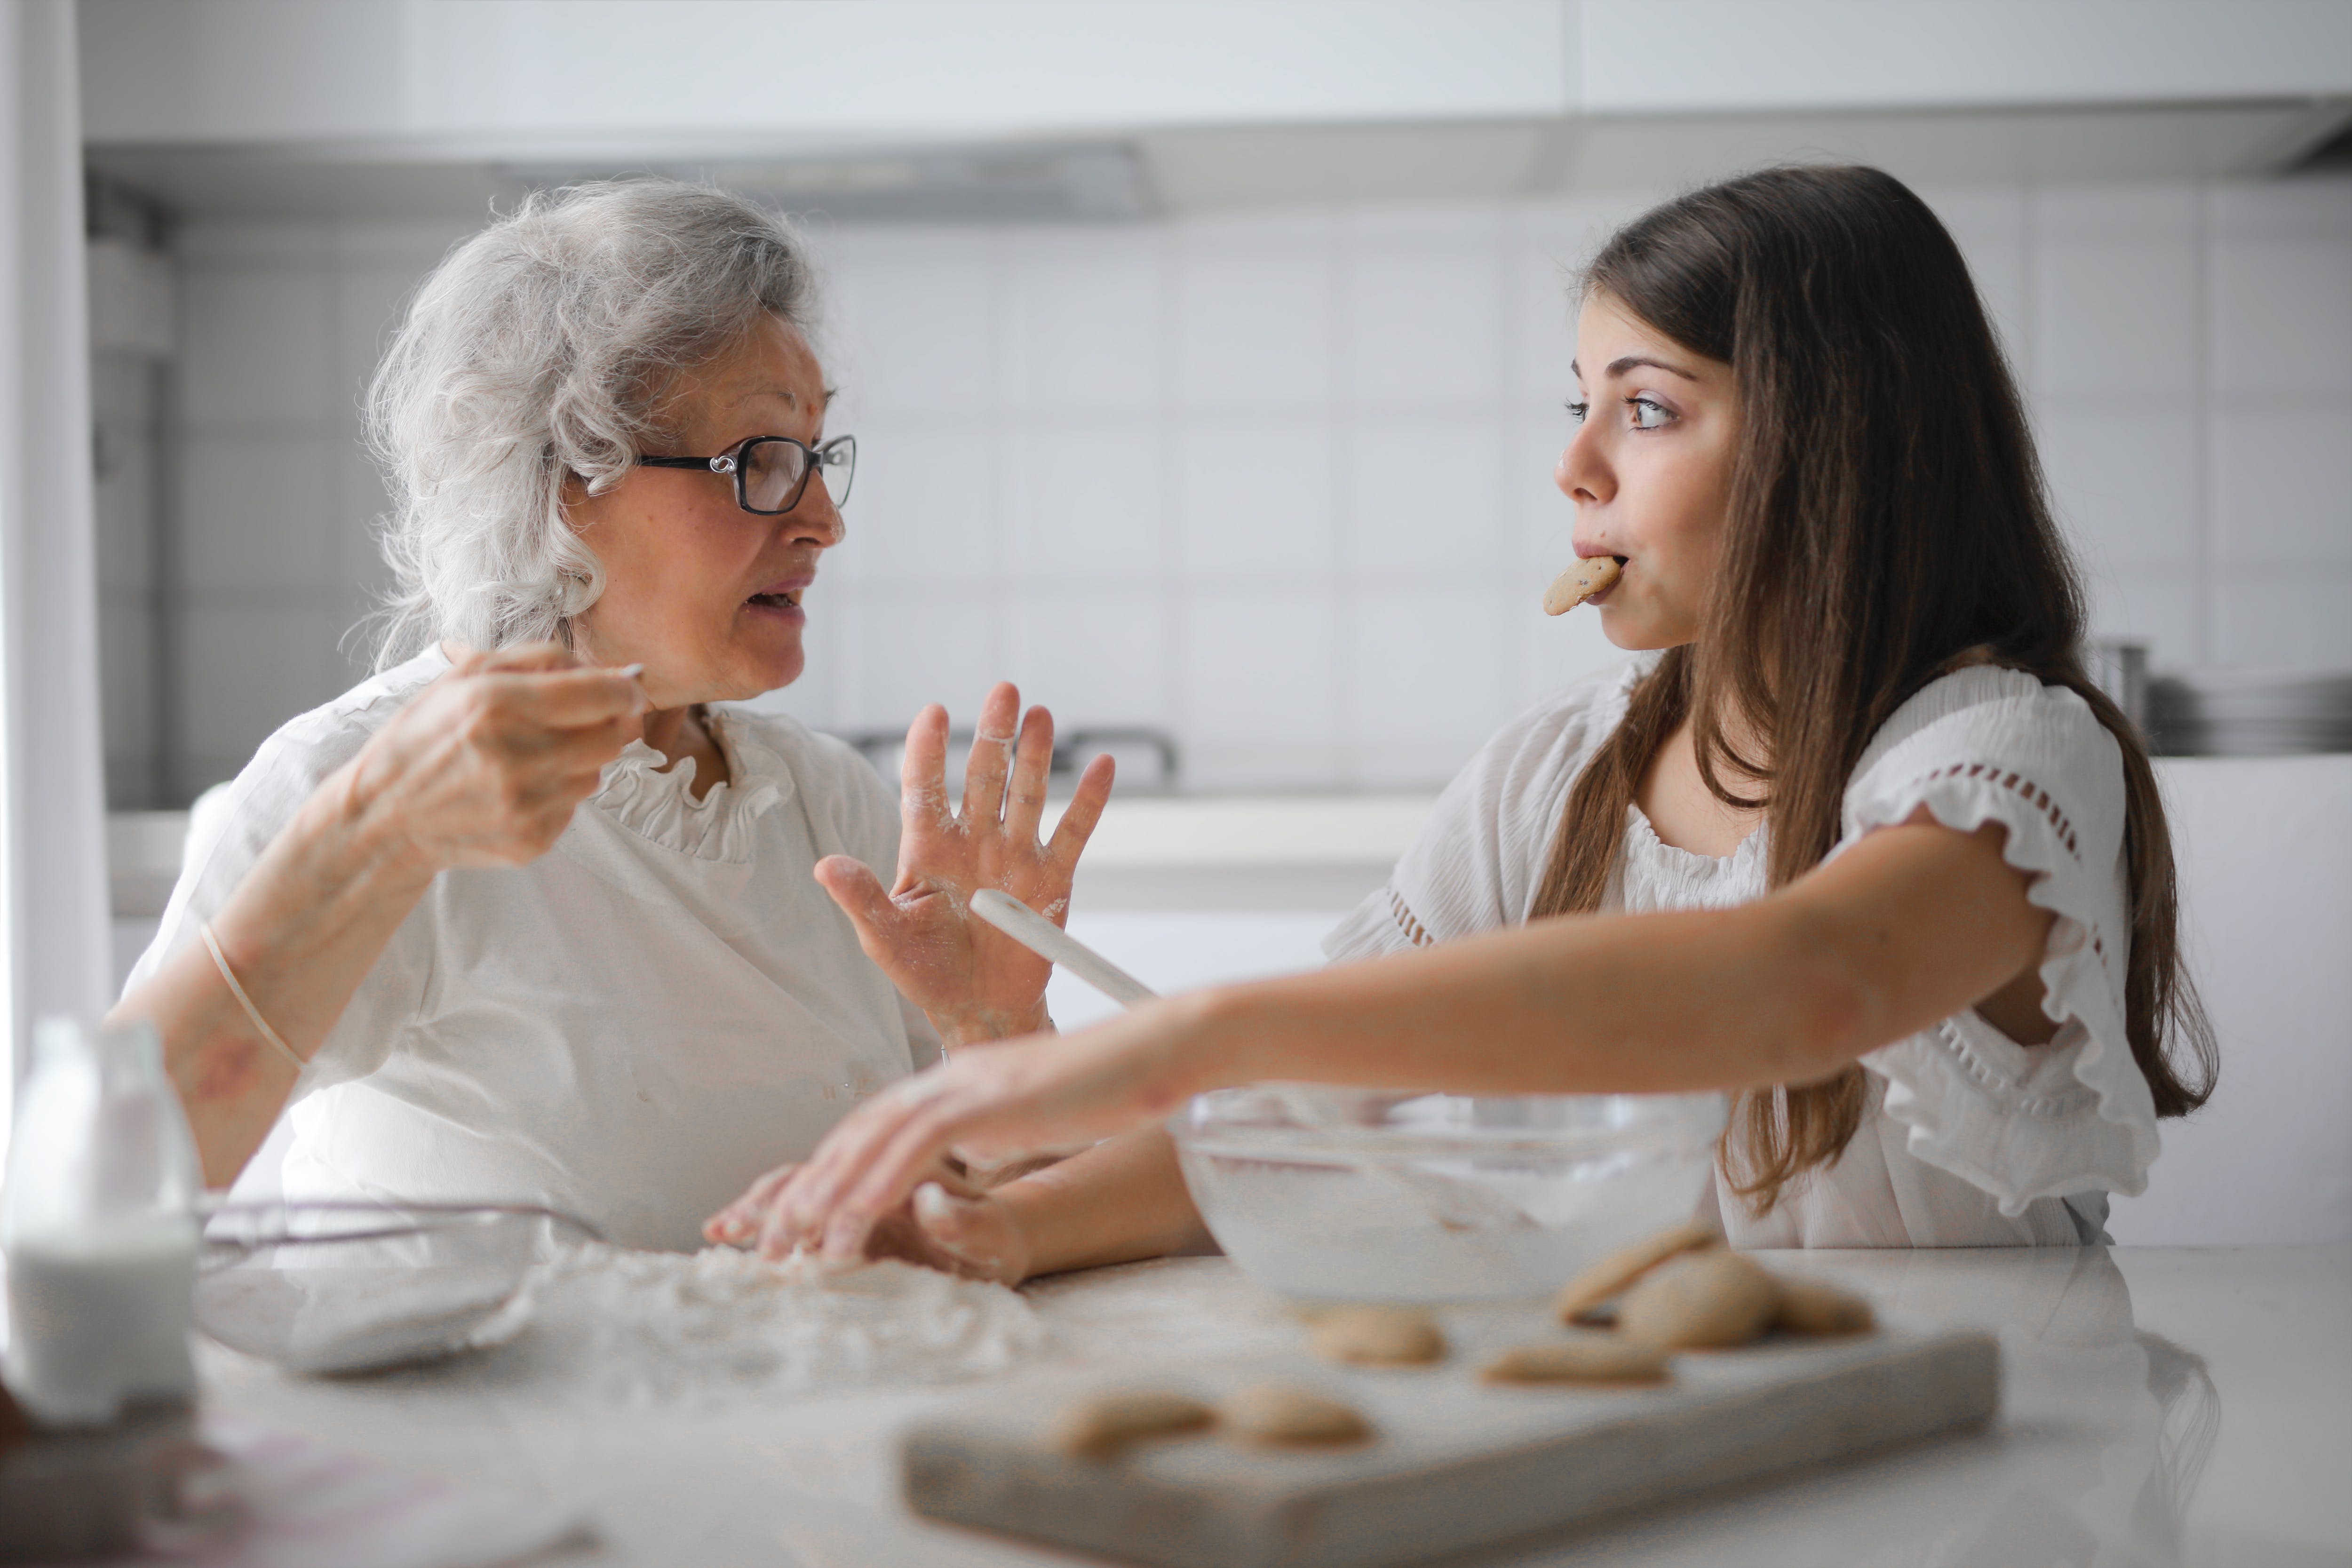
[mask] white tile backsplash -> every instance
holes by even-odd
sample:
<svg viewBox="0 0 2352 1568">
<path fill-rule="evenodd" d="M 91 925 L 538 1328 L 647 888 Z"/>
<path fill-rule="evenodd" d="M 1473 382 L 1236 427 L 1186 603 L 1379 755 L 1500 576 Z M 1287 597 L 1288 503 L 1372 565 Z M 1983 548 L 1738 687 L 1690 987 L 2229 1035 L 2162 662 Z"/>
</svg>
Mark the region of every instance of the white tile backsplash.
<svg viewBox="0 0 2352 1568">
<path fill-rule="evenodd" d="M 1507 284 L 1511 293 L 1504 352 L 1514 368 L 1508 389 L 1515 405 L 1528 410 L 1558 409 L 1574 396 L 1575 328 L 1578 305 L 1574 268 L 1587 258 L 1555 247 L 1547 238 L 1521 242 L 1512 249 Z"/>
<path fill-rule="evenodd" d="M 2244 237 L 2222 234 L 2212 247 L 2213 380 L 2220 395 L 2276 400 L 2299 395 L 2352 397 L 2352 235 L 2315 237 Z"/>
<path fill-rule="evenodd" d="M 1335 434 L 1333 419 L 1267 415 L 1245 419 L 1199 417 L 1187 421 L 1183 436 L 1176 442 L 1174 479 L 1182 576 L 1191 582 L 1223 585 L 1268 582 L 1328 583 L 1336 568 L 1334 525 Z"/>
<path fill-rule="evenodd" d="M 331 366 L 333 408 L 320 412 L 328 416 L 349 419 L 354 431 L 360 427 L 368 384 L 399 325 L 409 294 L 421 279 L 421 271 L 412 267 L 373 265 L 338 276 L 331 303 L 333 337 Z"/>
<path fill-rule="evenodd" d="M 2334 176 L 2245 183 L 2219 182 L 2203 187 L 2206 220 L 2214 236 L 2327 237 L 2352 237 L 2352 180 Z"/>
<path fill-rule="evenodd" d="M 1334 382 L 1336 261 L 1331 248 L 1235 248 L 1179 247 L 1183 259 L 1175 291 L 1174 345 L 1178 405 L 1186 411 L 1213 416 L 1243 409 L 1291 408 L 1326 409 L 1331 403 Z"/>
<path fill-rule="evenodd" d="M 2199 563 L 2200 512 L 2200 421 L 2186 407 L 2103 405 L 2079 400 L 2053 400 L 2040 418 L 2041 454 L 2061 519 L 2088 569 L 2193 568 Z"/>
<path fill-rule="evenodd" d="M 2074 396 L 2191 397 L 2198 390 L 2199 252 L 2192 237 L 2133 237 L 2047 239 L 2040 247 L 2034 276 L 2033 388 L 2049 406 Z"/>
<path fill-rule="evenodd" d="M 878 417 L 863 421 L 858 430 L 858 463 L 844 543 L 828 556 L 825 568 L 861 582 L 928 584 L 992 581 L 999 559 L 997 505 L 999 442 L 985 426 L 944 422 L 887 423 Z"/>
<path fill-rule="evenodd" d="M 183 347 L 179 382 L 181 416 L 189 432 L 239 430 L 264 427 L 313 429 L 334 416 L 322 412 L 337 401 L 332 374 L 332 278 L 325 269 L 297 270 L 275 266 L 247 270 L 191 266 L 183 273 Z"/>
<path fill-rule="evenodd" d="M 2015 187 L 1929 189 L 1921 193 L 1943 221 L 1963 254 L 2013 370 L 2021 376 L 2030 373 L 2031 261 L 2029 204 L 2025 191 Z"/>
<path fill-rule="evenodd" d="M 133 613 L 102 615 L 100 625 L 101 715 L 105 750 L 110 769 L 126 763 L 145 770 L 154 764 L 154 694 L 152 680 L 155 623 L 151 616 Z"/>
<path fill-rule="evenodd" d="M 1538 598 L 1545 584 L 1573 560 L 1574 507 L 1554 481 L 1558 462 L 1575 429 L 1564 409 L 1557 406 L 1513 421 L 1506 432 L 1501 485 L 1510 531 L 1507 569 Z"/>
<path fill-rule="evenodd" d="M 332 613 L 297 599 L 237 600 L 194 598 L 183 612 L 184 659 L 180 708 L 195 773 L 184 781 L 199 789 L 235 774 L 262 741 L 289 719 L 330 700 L 357 679 L 350 664 L 335 648 L 343 628 Z"/>
<path fill-rule="evenodd" d="M 2151 665 L 2158 670 L 2192 667 L 2208 661 L 2204 650 L 2211 646 L 2210 584 L 2189 573 L 2118 569 L 2086 572 L 2090 626 L 2095 636 L 2139 641 L 2148 647 Z"/>
<path fill-rule="evenodd" d="M 1056 584 L 1080 580 L 1150 584 L 1160 575 L 1171 554 L 1161 431 L 1149 420 L 1061 420 L 1041 417 L 1024 421 L 1007 442 L 1006 504 L 1009 577 L 1021 584 Z"/>
<path fill-rule="evenodd" d="M 1370 787 L 1400 785 L 1453 773 L 1514 708 L 1506 624 L 1491 590 L 1428 588 L 1418 591 L 1385 587 L 1351 593 L 1345 603 L 1347 723 L 1354 783 Z"/>
<path fill-rule="evenodd" d="M 1499 608 L 1497 620 L 1507 630 L 1511 665 L 1507 709 L 1515 713 L 1572 683 L 1617 665 L 1629 656 L 1607 640 L 1600 616 L 1584 610 L 1553 617 L 1541 613 L 1539 596 L 1514 583 Z"/>
<path fill-rule="evenodd" d="M 1076 725 L 1171 727 L 1174 715 L 1171 622 L 1168 595 L 1155 588 L 1024 587 L 1011 596 L 1010 656 L 1003 675 L 1020 685 L 1024 702 L 1046 704 L 1065 729 Z"/>
<path fill-rule="evenodd" d="M 1164 244 L 1156 230 L 1138 230 L 1074 236 L 1050 233 L 1028 238 L 1013 249 L 1007 288 L 1006 384 L 1009 405 L 1016 409 L 1052 412 L 1152 412 L 1160 403 L 1165 372 Z"/>
<path fill-rule="evenodd" d="M 2212 532 L 2217 561 L 2225 565 L 2352 567 L 2352 397 L 2273 407 L 2225 405 L 2212 416 L 2213 477 Z"/>
<path fill-rule="evenodd" d="M 1436 784 L 1507 713 L 1618 658 L 1591 616 L 1543 617 L 1541 587 L 1570 557 L 1573 510 L 1549 482 L 1572 386 L 1571 270 L 1650 196 L 1603 193 L 1560 200 L 1234 213 L 1100 228 L 817 228 L 829 320 L 818 337 L 862 457 L 847 543 L 828 557 L 811 603 L 808 673 L 760 704 L 836 729 L 891 729 L 936 699 L 967 721 L 991 680 L 1010 676 L 1070 721 L 1158 723 L 1176 732 L 1199 788 Z M 2027 390 L 2061 519 L 2084 561 L 2095 631 L 2149 640 L 2158 664 L 2352 662 L 2352 178 L 2236 184 L 1927 189 L 1967 256 Z M 184 666 L 192 776 L 232 769 L 268 729 L 344 683 L 354 663 L 335 644 L 383 574 L 366 530 L 385 501 L 353 443 L 357 393 L 405 294 L 457 235 L 434 224 L 192 225 L 178 242 L 188 321 L 176 386 L 186 433 L 173 464 L 188 616 Z"/>
<path fill-rule="evenodd" d="M 2200 224 L 2202 190 L 2196 184 L 2174 182 L 2137 181 L 2111 184 L 2061 184 L 2033 188 L 2028 192 L 2029 220 L 2042 236 L 2055 239 L 2084 238 L 2158 240 L 2193 240 Z"/>
<path fill-rule="evenodd" d="M 2352 601 L 2352 571 L 2299 571 L 2268 580 L 2224 580 L 2216 590 L 2216 641 L 2222 661 L 2238 667 L 2352 668 L 2352 618 L 2345 610 Z"/>
<path fill-rule="evenodd" d="M 1342 370 L 1348 397 L 1369 409 L 1406 406 L 1489 407 L 1501 384 L 1504 261 L 1499 244 L 1400 248 L 1368 242 L 1348 254 L 1344 265 L 1346 308 L 1341 317 Z"/>
<path fill-rule="evenodd" d="M 204 547 L 188 552 L 181 571 L 183 584 L 194 591 L 259 589 L 334 591 L 344 578 L 341 538 L 348 531 L 334 508 L 334 451 L 309 434 L 231 435 L 191 434 L 180 447 L 180 523 L 188 537 Z"/>
<path fill-rule="evenodd" d="M 841 314 L 839 334 L 848 351 L 830 369 L 835 380 L 856 384 L 859 408 L 877 414 L 961 414 L 993 397 L 1002 372 L 999 297 L 992 238 L 984 231 L 954 235 L 896 258 L 840 264 L 833 298 Z"/>
<path fill-rule="evenodd" d="M 1340 735 L 1339 713 L 1340 642 L 1337 595 L 1329 589 L 1226 588 L 1198 590 L 1184 596 L 1180 610 L 1179 718 L 1182 734 L 1199 748 L 1238 752 L 1255 747 L 1293 752 L 1310 747 L 1335 752 Z"/>
<path fill-rule="evenodd" d="M 1490 583 L 1503 567 L 1508 533 L 1503 479 L 1510 456 L 1501 423 L 1489 415 L 1368 415 L 1344 437 L 1346 468 L 1340 487 L 1339 533 L 1345 564 L 1352 574 L 1406 581 Z"/>
<path fill-rule="evenodd" d="M 836 600 L 846 666 L 835 706 L 835 723 L 849 730 L 902 731 L 920 709 L 935 701 L 947 705 L 953 721 L 969 727 L 986 691 L 1007 669 L 1009 605 L 998 595 L 941 586 L 909 589 L 887 595 L 843 593 Z"/>
</svg>

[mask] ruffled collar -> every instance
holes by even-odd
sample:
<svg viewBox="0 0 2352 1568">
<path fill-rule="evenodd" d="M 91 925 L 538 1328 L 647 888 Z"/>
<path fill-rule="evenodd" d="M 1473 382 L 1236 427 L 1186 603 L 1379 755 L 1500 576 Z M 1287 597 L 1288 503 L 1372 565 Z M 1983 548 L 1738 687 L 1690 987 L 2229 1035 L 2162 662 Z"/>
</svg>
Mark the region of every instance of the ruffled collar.
<svg viewBox="0 0 2352 1568">
<path fill-rule="evenodd" d="M 1768 829 L 1760 825 L 1727 857 L 1712 857 L 1664 844 L 1639 806 L 1629 805 L 1626 829 L 1613 881 L 1612 907 L 1632 913 L 1697 909 L 1724 909 L 1750 901 L 1767 891 L 1764 856 Z"/>
<path fill-rule="evenodd" d="M 698 858 L 741 864 L 751 859 L 755 824 L 765 813 L 792 797 L 794 783 L 786 759 L 760 735 L 755 725 L 729 709 L 707 708 L 706 723 L 727 760 L 730 775 L 697 801 L 692 791 L 698 763 L 688 755 L 664 773 L 668 758 L 641 740 L 631 742 L 604 772 L 602 786 L 590 803 L 622 827 L 664 847 Z"/>
<path fill-rule="evenodd" d="M 1624 848 L 1628 860 L 1663 873 L 1684 885 L 1744 881 L 1761 875 L 1759 868 L 1767 842 L 1767 825 L 1759 823 L 1727 856 L 1715 857 L 1664 843 L 1638 804 L 1629 804 Z"/>
</svg>

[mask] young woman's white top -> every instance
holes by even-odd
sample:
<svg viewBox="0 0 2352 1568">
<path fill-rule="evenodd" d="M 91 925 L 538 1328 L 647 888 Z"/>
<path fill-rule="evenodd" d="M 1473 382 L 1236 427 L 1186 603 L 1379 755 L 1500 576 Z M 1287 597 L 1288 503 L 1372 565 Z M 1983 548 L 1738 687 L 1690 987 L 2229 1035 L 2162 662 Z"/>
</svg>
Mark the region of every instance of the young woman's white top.
<svg viewBox="0 0 2352 1568">
<path fill-rule="evenodd" d="M 1864 1124 L 1836 1164 L 1800 1181 L 1762 1217 L 1727 1188 L 1720 1167 L 1708 1202 L 1735 1246 L 1842 1247 L 2070 1244 L 2101 1239 L 2108 1193 L 2140 1194 L 2158 1145 L 2152 1100 L 2125 1037 L 2123 987 L 2128 952 L 2124 778 L 2117 743 L 2076 694 L 2009 669 L 1975 666 L 1938 679 L 1905 703 L 1873 739 L 1846 788 L 1837 854 L 1876 827 L 1902 822 L 1922 806 L 1958 831 L 2002 823 L 2007 861 L 2032 878 L 2028 898 L 2056 915 L 2042 966 L 2046 1013 L 2062 1026 L 2047 1045 L 2021 1047 L 1969 1009 L 1863 1057 L 1870 1098 Z M 1444 793 L 1384 889 L 1354 910 L 1324 944 L 1334 961 L 1370 956 L 1526 922 L 1571 784 L 1622 716 L 1652 655 L 1585 681 L 1540 704 L 1498 733 Z M 1720 859 L 1664 846 L 1637 805 L 1632 808 L 1605 907 L 1629 912 L 1732 907 L 1768 892 L 1764 828 Z"/>
<path fill-rule="evenodd" d="M 636 742 L 613 764 L 551 851 L 524 867 L 446 870 L 394 934 L 295 1088 L 283 1181 L 288 1197 L 541 1203 L 580 1215 L 625 1246 L 687 1249 L 700 1246 L 699 1223 L 777 1163 L 804 1155 L 856 1100 L 938 1057 L 936 1034 L 859 950 L 853 929 L 810 874 L 820 857 L 846 852 L 889 875 L 899 834 L 896 800 L 857 753 L 789 720 L 717 708 L 710 713 L 732 777 L 693 800 L 691 758 L 665 774 L 661 754 Z M 449 667 L 436 649 L 382 674 L 275 733 L 198 824 L 157 938 L 131 976 L 132 988 L 191 942 L 300 805 L 409 699 Z"/>
</svg>

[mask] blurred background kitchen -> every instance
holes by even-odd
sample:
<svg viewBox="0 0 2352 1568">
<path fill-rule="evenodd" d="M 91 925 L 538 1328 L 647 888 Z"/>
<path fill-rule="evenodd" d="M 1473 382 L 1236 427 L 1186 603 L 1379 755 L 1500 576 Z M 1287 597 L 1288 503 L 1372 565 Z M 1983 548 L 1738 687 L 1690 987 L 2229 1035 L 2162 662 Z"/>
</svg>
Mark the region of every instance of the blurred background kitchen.
<svg viewBox="0 0 2352 1568">
<path fill-rule="evenodd" d="M 1122 763 L 1122 789 L 1081 883 L 1074 928 L 1157 986 L 1308 964 L 1336 915 L 1379 883 L 1437 787 L 1521 705 L 1616 657 L 1590 618 L 1542 616 L 1539 592 L 1568 557 L 1571 511 L 1549 478 L 1568 430 L 1570 268 L 1616 224 L 1681 184 L 1786 158 L 1877 162 L 1920 187 L 1966 249 L 2028 395 L 2059 510 L 2082 556 L 2107 662 L 2171 751 L 2271 752 L 2166 762 L 2187 864 L 2192 942 L 2225 1049 L 2220 1097 L 2168 1140 L 2148 1198 L 2117 1205 L 2118 1240 L 2202 1242 L 2352 1238 L 2352 5 L 2333 0 L 1691 0 L 1665 9 L 1554 0 L 964 0 L 777 4 L 743 0 L 79 0 L 78 32 L 100 687 L 114 973 L 142 948 L 175 871 L 185 808 L 290 715 L 335 696 L 369 668 L 383 489 L 359 442 L 361 391 L 409 291 L 454 242 L 531 187 L 637 170 L 709 176 L 801 215 L 826 267 L 836 430 L 861 440 L 849 531 L 811 597 L 809 674 L 767 702 L 895 760 L 890 739 L 929 700 L 968 719 L 989 681 L 1007 677 Z M 1056 984 L 1066 1020 L 1101 1005 Z"/>
</svg>

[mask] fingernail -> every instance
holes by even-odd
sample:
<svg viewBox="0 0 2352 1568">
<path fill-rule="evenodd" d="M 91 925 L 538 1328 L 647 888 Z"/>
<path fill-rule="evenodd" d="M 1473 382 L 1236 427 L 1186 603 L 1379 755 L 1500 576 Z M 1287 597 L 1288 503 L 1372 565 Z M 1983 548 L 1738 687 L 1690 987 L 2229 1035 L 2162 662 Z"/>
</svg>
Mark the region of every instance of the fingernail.
<svg viewBox="0 0 2352 1568">
<path fill-rule="evenodd" d="M 646 668 L 644 662 L 635 662 L 619 668 L 617 672 L 622 678 L 634 679 L 641 676 Z"/>
<path fill-rule="evenodd" d="M 862 1240 L 862 1227 L 855 1218 L 845 1215 L 836 1216 L 827 1226 L 824 1237 L 823 1250 L 831 1256 L 855 1256 Z"/>
</svg>

